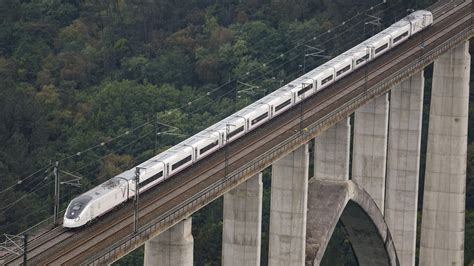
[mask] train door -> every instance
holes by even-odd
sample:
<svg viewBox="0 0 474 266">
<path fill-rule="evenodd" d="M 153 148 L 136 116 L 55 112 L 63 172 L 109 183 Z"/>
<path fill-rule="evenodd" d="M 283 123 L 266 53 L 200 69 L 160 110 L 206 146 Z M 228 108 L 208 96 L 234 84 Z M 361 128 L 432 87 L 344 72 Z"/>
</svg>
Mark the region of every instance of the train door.
<svg viewBox="0 0 474 266">
<path fill-rule="evenodd" d="M 97 201 L 93 201 L 90 205 L 90 220 L 92 220 L 96 215 L 97 209 L 96 211 L 96 206 L 95 202 Z"/>
<path fill-rule="evenodd" d="M 368 51 L 370 55 L 369 61 L 371 61 L 375 56 L 375 50 L 373 46 L 367 46 Z"/>
</svg>

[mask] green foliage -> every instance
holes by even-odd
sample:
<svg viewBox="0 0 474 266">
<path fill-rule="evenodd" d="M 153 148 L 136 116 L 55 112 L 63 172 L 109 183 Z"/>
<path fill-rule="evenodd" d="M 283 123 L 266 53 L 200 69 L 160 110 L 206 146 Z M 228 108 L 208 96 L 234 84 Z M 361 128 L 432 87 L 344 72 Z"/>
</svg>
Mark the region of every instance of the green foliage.
<svg viewBox="0 0 474 266">
<path fill-rule="evenodd" d="M 464 238 L 465 248 L 464 259 L 466 265 L 473 265 L 474 263 L 474 211 L 472 210 L 468 210 L 466 211 L 465 228 L 465 240 Z"/>
<path fill-rule="evenodd" d="M 112 265 L 117 266 L 122 266 L 139 265 L 143 265 L 144 263 L 144 246 L 141 246 L 123 258 L 118 261 L 113 263 Z"/>
<path fill-rule="evenodd" d="M 467 153 L 468 151 L 467 162 L 467 171 L 466 190 L 466 208 L 472 210 L 474 210 L 474 142 L 471 142 L 468 146 Z"/>
<path fill-rule="evenodd" d="M 209 204 L 192 216 L 193 222 L 192 232 L 194 239 L 194 261 L 200 265 L 220 265 L 221 259 L 222 233 L 223 198 L 222 197 Z"/>
<path fill-rule="evenodd" d="M 345 265 L 347 266 L 352 265 L 358 265 L 355 255 L 350 242 L 349 242 L 347 234 L 342 224 L 339 221 L 334 229 L 334 230 L 325 252 L 320 265 L 336 265 L 340 266 Z"/>
</svg>

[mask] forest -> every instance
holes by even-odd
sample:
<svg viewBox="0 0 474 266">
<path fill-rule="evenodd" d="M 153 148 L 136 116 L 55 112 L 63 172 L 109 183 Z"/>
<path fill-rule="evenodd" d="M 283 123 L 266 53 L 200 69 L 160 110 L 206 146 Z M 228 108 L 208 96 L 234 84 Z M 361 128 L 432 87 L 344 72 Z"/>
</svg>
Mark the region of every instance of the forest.
<svg viewBox="0 0 474 266">
<path fill-rule="evenodd" d="M 71 198 L 166 149 L 339 54 L 408 14 L 409 10 L 429 7 L 435 0 L 330 0 L 300 1 L 278 0 L 219 1 L 203 0 L 23 0 L 0 0 L 0 234 L 16 234 L 52 216 L 54 197 L 54 166 L 57 161 L 64 181 L 79 182 L 80 186 L 61 185 L 60 209 L 64 210 Z M 222 198 L 193 215 L 194 259 L 196 265 L 219 265 L 221 255 L 222 213 Z M 474 263 L 474 106 L 471 105 L 468 142 L 465 253 L 465 263 Z M 338 265 L 353 265 L 352 251 L 340 227 L 333 238 L 328 252 Z M 264 172 L 264 203 L 262 265 L 266 265 L 268 240 L 269 172 Z M 428 119 L 431 71 L 429 67 L 425 74 L 424 136 Z M 143 263 L 141 248 L 116 263 L 126 265 Z M 420 195 L 424 173 L 420 171 Z M 422 154 L 421 171 L 425 168 Z M 421 150 L 426 150 L 426 138 Z"/>
</svg>

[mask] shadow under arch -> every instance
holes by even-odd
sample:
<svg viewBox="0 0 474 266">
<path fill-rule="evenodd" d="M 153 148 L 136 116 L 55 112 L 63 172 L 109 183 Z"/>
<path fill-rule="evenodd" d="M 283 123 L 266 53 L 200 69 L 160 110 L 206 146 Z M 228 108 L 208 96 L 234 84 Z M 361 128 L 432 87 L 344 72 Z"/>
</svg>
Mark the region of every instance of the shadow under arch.
<svg viewBox="0 0 474 266">
<path fill-rule="evenodd" d="M 360 265 L 399 265 L 398 259 L 393 240 L 390 234 L 381 212 L 369 194 L 357 184 L 350 180 L 345 181 L 317 180 L 313 178 L 309 180 L 308 191 L 308 202 L 306 244 L 306 265 L 319 265 L 322 259 L 337 223 L 340 219 L 346 231 L 356 257 Z"/>
</svg>

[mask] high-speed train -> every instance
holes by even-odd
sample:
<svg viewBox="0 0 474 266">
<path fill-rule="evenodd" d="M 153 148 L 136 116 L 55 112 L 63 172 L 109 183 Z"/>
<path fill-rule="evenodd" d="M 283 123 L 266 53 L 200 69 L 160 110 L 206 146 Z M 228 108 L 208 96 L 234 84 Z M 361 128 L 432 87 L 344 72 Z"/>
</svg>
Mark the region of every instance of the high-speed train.
<svg viewBox="0 0 474 266">
<path fill-rule="evenodd" d="M 405 41 L 410 37 L 433 23 L 433 17 L 430 11 L 420 10 L 412 13 L 381 32 L 331 60 L 289 83 L 261 99 L 167 150 L 138 165 L 139 173 L 139 191 L 143 192 L 170 177 L 194 163 L 226 145 L 297 104 L 304 99 L 323 89 Z M 67 228 L 73 228 L 82 226 L 111 210 L 118 205 L 134 197 L 136 188 L 135 175 L 135 167 L 120 174 L 75 198 L 69 204 L 64 217 L 63 226 Z"/>
</svg>

